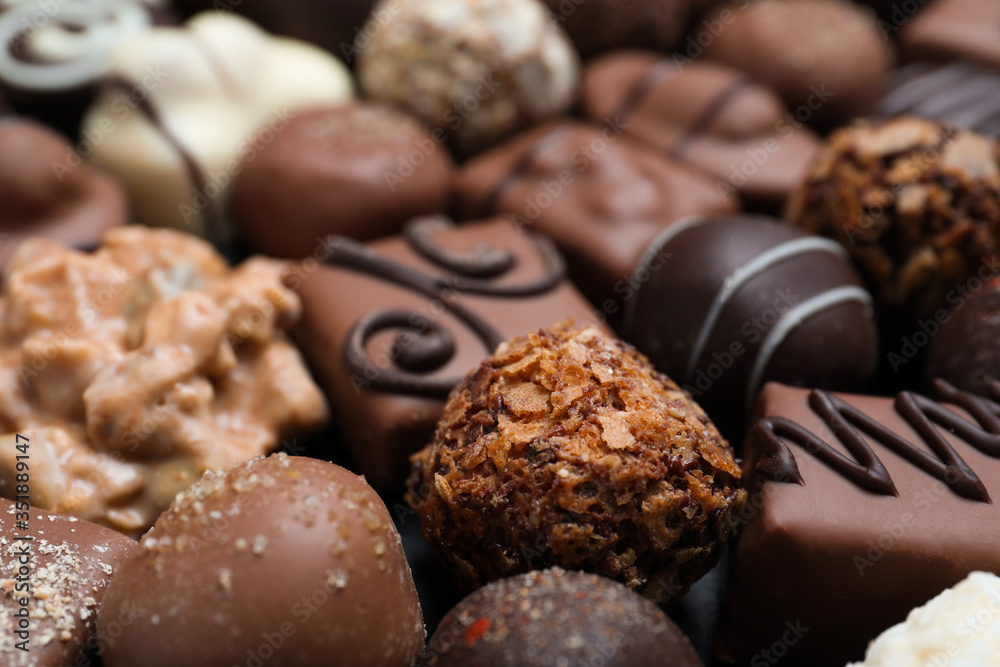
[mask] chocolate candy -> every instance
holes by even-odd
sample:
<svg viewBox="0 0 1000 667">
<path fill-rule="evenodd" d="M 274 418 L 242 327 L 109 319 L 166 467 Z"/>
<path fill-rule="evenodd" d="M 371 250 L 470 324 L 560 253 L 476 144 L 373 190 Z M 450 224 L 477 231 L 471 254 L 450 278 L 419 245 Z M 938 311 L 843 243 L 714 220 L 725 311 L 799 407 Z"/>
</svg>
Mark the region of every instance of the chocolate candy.
<svg viewBox="0 0 1000 667">
<path fill-rule="evenodd" d="M 709 0 L 544 0 L 553 18 L 567 31 L 581 55 L 590 56 L 596 53 L 616 48 L 647 48 L 662 51 L 671 51 L 678 46 L 691 19 L 697 10 L 707 5 Z"/>
<path fill-rule="evenodd" d="M 105 231 L 128 221 L 125 197 L 120 186 L 106 174 L 86 163 L 64 139 L 45 127 L 30 121 L 17 119 L 0 119 L 0 250 L 0 271 L 4 267 L 20 243 L 29 237 L 42 237 L 81 247 L 90 247 L 97 243 Z"/>
<path fill-rule="evenodd" d="M 856 262 L 887 319 L 907 321 L 927 317 L 945 305 L 946 295 L 977 272 L 998 250 L 997 238 L 1000 233 L 1000 148 L 994 139 L 912 116 L 877 123 L 861 122 L 833 133 L 805 182 L 790 198 L 785 218 L 806 230 L 838 239 Z"/>
<path fill-rule="evenodd" d="M 759 388 L 767 381 L 845 389 L 861 389 L 874 372 L 878 358 L 878 339 L 869 295 L 841 246 L 832 240 L 811 236 L 767 217 L 694 218 L 671 225 L 652 243 L 635 274 L 637 283 L 626 308 L 622 331 L 662 371 L 678 381 L 725 428 L 739 426 L 750 413 Z"/>
<path fill-rule="evenodd" d="M 228 240 L 232 231 L 224 215 L 233 178 L 304 109 L 341 102 L 352 96 L 349 73 L 337 59 L 311 45 L 288 39 L 271 37 L 245 19 L 215 11 L 195 17 L 179 28 L 160 26 L 114 49 L 106 85 L 83 120 L 81 134 L 93 161 L 119 176 L 129 192 L 136 220 L 142 224 L 175 227 L 206 236 L 216 242 Z"/>
<path fill-rule="evenodd" d="M 117 571 L 98 615 L 98 634 L 107 645 L 102 657 L 105 667 L 155 667 L 181 665 L 200 667 L 254 663 L 308 666 L 329 665 L 332 655 L 341 666 L 409 667 L 419 655 L 425 634 L 414 585 L 392 519 L 379 498 L 363 479 L 338 466 L 318 460 L 279 455 L 247 461 L 221 474 L 211 472 L 178 496 Z M 127 604 L 138 608 L 132 623 L 114 632 L 111 623 Z"/>
<path fill-rule="evenodd" d="M 0 632 L 4 636 L 0 646 L 0 662 L 7 667 L 63 667 L 67 665 L 92 664 L 100 647 L 93 637 L 97 613 L 114 570 L 137 545 L 134 541 L 112 530 L 65 515 L 30 507 L 26 501 L 17 502 L 0 498 Z M 0 446 L 27 453 L 27 477 L 32 475 L 31 441 L 11 433 L 0 437 Z M 130 622 L 134 607 L 130 606 L 108 620 L 118 626 Z"/>
<path fill-rule="evenodd" d="M 667 656 L 672 667 L 702 667 L 701 662 L 681 630 L 651 601 L 606 578 L 555 568 L 527 573 L 493 582 L 466 597 L 444 618 L 429 642 L 421 663 L 424 667 L 556 667 L 560 665 L 603 665 L 607 667 L 650 667 L 663 665 Z"/>
<path fill-rule="evenodd" d="M 360 471 L 376 488 L 400 486 L 408 470 L 407 456 L 426 444 L 440 416 L 448 392 L 504 339 L 571 318 L 581 325 L 594 319 L 586 302 L 564 277 L 562 260 L 549 241 L 517 227 L 508 220 L 496 219 L 452 227 L 443 219 L 423 218 L 409 224 L 403 234 L 366 245 L 331 236 L 315 254 L 328 264 L 319 268 L 311 257 L 291 270 L 287 283 L 297 289 L 304 303 L 303 320 L 295 332 L 307 357 L 327 391 Z"/>
<path fill-rule="evenodd" d="M 779 97 L 744 73 L 721 64 L 700 60 L 682 67 L 673 60 L 652 52 L 628 51 L 608 54 L 589 62 L 584 76 L 583 101 L 586 114 L 595 121 L 614 118 L 627 133 L 674 158 L 708 172 L 722 192 L 739 192 L 747 206 L 779 211 L 790 191 L 800 183 L 819 148 L 818 138 L 788 111 Z"/>
<path fill-rule="evenodd" d="M 946 59 L 960 58 L 976 62 L 995 68 L 1000 68 L 1000 42 L 996 38 L 996 27 L 1000 22 L 1000 4 L 989 0 L 935 0 L 915 14 L 911 20 L 906 22 L 899 33 L 901 50 L 908 59 Z"/>
<path fill-rule="evenodd" d="M 616 317 L 622 307 L 616 296 L 628 287 L 629 278 L 649 243 L 669 224 L 687 215 L 731 212 L 740 205 L 737 197 L 718 191 L 711 180 L 622 136 L 624 128 L 611 118 L 604 126 L 569 120 L 555 121 L 519 136 L 467 163 L 457 177 L 455 207 L 462 218 L 477 218 L 500 212 L 513 214 L 518 223 L 550 236 L 567 256 L 573 281 L 609 316 Z"/>
<path fill-rule="evenodd" d="M 364 240 L 397 233 L 406 221 L 419 215 L 443 212 L 448 203 L 452 183 L 453 165 L 440 133 L 436 137 L 404 113 L 370 103 L 349 104 L 300 114 L 243 168 L 233 187 L 231 209 L 236 226 L 253 247 L 272 256 L 299 257 L 309 256 L 321 238 L 331 233 Z"/>
<path fill-rule="evenodd" d="M 247 17 L 269 32 L 292 37 L 313 43 L 337 55 L 350 64 L 355 53 L 354 40 L 359 36 L 375 0 L 337 0 L 333 2 L 316 2 L 312 0 L 257 0 L 249 3 L 238 0 L 175 0 L 175 4 L 179 10 L 188 14 L 211 10 L 233 11 Z"/>
<path fill-rule="evenodd" d="M 974 572 L 960 583 L 912 611 L 905 622 L 891 628 L 870 643 L 863 663 L 853 663 L 847 667 L 922 667 L 927 664 L 988 665 L 1000 654 L 1000 617 L 995 613 L 1000 607 L 1000 577 L 988 572 Z"/>
<path fill-rule="evenodd" d="M 723 3 L 706 19 L 721 27 L 704 49 L 704 57 L 720 61 L 744 70 L 754 78 L 777 91 L 802 121 L 807 117 L 814 126 L 825 127 L 868 112 L 883 81 L 894 61 L 894 50 L 877 27 L 875 13 L 848 0 L 755 0 L 743 8 L 734 11 L 730 3 Z"/>
<path fill-rule="evenodd" d="M 162 19 L 164 12 L 152 6 L 163 2 L 132 0 L 64 0 L 54 3 L 26 2 L 22 0 L 0 0 L 0 90 L 5 91 L 20 112 L 42 119 L 71 137 L 76 136 L 79 122 L 109 64 L 111 52 L 121 43 L 150 28 L 158 14 Z"/>
<path fill-rule="evenodd" d="M 459 154 L 471 154 L 516 131 L 566 111 L 574 100 L 579 78 L 579 59 L 564 33 L 548 17 L 542 4 L 534 0 L 383 0 L 374 9 L 372 18 L 358 39 L 358 78 L 365 93 L 373 99 L 403 107 L 449 136 Z"/>
<path fill-rule="evenodd" d="M 746 501 L 732 450 L 694 400 L 632 348 L 592 327 L 577 330 L 563 325 L 506 341 L 452 391 L 432 442 L 413 458 L 407 500 L 420 516 L 425 539 L 462 588 L 469 590 L 505 576 L 552 565 L 595 572 L 648 594 L 665 590 L 683 592 L 713 566 L 724 543 L 734 534 L 734 519 Z"/>
<path fill-rule="evenodd" d="M 863 655 L 867 641 L 906 616 L 908 611 L 977 570 L 1000 572 L 1000 509 L 993 500 L 1000 494 L 1000 398 L 1000 385 L 996 385 L 992 400 L 963 393 L 940 380 L 934 385 L 941 402 L 906 391 L 893 398 L 842 395 L 770 384 L 763 390 L 757 420 L 743 449 L 749 494 L 744 518 L 748 520 L 737 548 L 719 649 L 724 656 L 746 665 L 786 656 L 789 663 L 836 667 Z"/>
<path fill-rule="evenodd" d="M 994 276 L 985 282 L 975 275 L 967 285 L 963 285 L 950 294 L 951 310 L 939 318 L 940 327 L 930 344 L 928 359 L 927 377 L 944 379 L 962 390 L 985 396 L 989 395 L 989 387 L 992 382 L 1000 379 L 1000 347 L 997 343 L 1000 332 L 1000 277 Z"/>
<path fill-rule="evenodd" d="M 886 90 L 878 103 L 876 113 L 880 116 L 913 115 L 946 122 L 994 137 L 1000 137 L 1000 71 L 964 61 L 941 63 L 922 61 L 904 66 L 891 73 Z"/>
</svg>

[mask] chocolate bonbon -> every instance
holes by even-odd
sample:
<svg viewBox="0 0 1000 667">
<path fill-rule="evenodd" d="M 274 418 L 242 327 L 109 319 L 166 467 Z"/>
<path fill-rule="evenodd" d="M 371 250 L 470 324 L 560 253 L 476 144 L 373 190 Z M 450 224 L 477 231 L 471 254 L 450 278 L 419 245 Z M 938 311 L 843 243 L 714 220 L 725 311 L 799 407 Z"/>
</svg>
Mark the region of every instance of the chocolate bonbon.
<svg viewBox="0 0 1000 667">
<path fill-rule="evenodd" d="M 49 129 L 35 122 L 13 118 L 0 119 L 0 250 L 0 271 L 6 264 L 20 243 L 31 237 L 42 237 L 81 247 L 90 247 L 97 244 L 105 231 L 128 222 L 127 204 L 121 186 L 106 173 L 86 163 L 67 141 Z"/>
<path fill-rule="evenodd" d="M 951 309 L 946 313 L 942 310 L 938 319 L 939 327 L 929 345 L 926 374 L 928 378 L 942 378 L 964 391 L 987 396 L 992 382 L 1000 379 L 1000 347 L 997 342 L 1000 331 L 1000 277 L 995 276 L 986 281 L 976 278 L 968 285 L 950 295 Z"/>
<path fill-rule="evenodd" d="M 666 589 L 681 593 L 710 569 L 731 536 L 746 497 L 732 450 L 696 402 L 631 347 L 592 327 L 577 329 L 562 325 L 505 341 L 452 391 L 431 443 L 413 457 L 407 500 L 420 517 L 425 538 L 462 588 L 469 590 L 506 576 L 553 565 L 594 572 L 646 593 Z"/>
<path fill-rule="evenodd" d="M 514 138 L 466 163 L 457 176 L 455 195 L 457 212 L 462 218 L 473 219 L 502 212 L 512 214 L 519 225 L 536 230 L 552 238 L 567 257 L 572 279 L 610 317 L 621 313 L 616 291 L 626 288 L 630 276 L 648 244 L 668 225 L 688 215 L 731 212 L 740 206 L 738 197 L 719 191 L 708 177 L 654 152 L 621 135 L 625 129 L 610 118 L 607 123 L 598 125 L 572 120 L 553 121 Z"/>
<path fill-rule="evenodd" d="M 0 432 L 21 432 L 31 438 L 38 471 L 32 478 L 30 500 L 35 505 L 85 518 L 135 536 L 146 530 L 177 494 L 208 468 L 222 468 L 275 449 L 284 437 L 318 428 L 327 420 L 325 400 L 284 333 L 301 316 L 299 297 L 281 285 L 283 262 L 255 256 L 231 270 L 212 247 L 196 237 L 171 230 L 154 230 L 128 225 L 106 233 L 102 247 L 89 254 L 42 239 L 25 240 L 9 263 L 0 301 Z M 14 497 L 18 472 L 15 451 L 0 448 L 0 496 Z"/>
<path fill-rule="evenodd" d="M 820 127 L 843 122 L 868 112 L 883 79 L 893 65 L 895 55 L 891 44 L 878 29 L 874 12 L 848 0 L 756 0 L 736 10 L 728 3 L 721 3 L 707 18 L 722 27 L 704 49 L 704 57 L 742 69 L 759 81 L 775 89 L 793 110 L 808 110 L 811 123 Z"/>
<path fill-rule="evenodd" d="M 560 665 L 604 665 L 608 667 L 649 667 L 663 665 L 666 657 L 672 667 L 703 667 L 690 643 L 677 626 L 651 601 L 608 579 L 595 575 L 554 568 L 523 574 L 493 582 L 466 597 L 447 614 L 430 640 L 420 664 L 424 667 L 469 667 L 489 665 L 493 667 L 556 667 Z"/>
<path fill-rule="evenodd" d="M 779 210 L 790 191 L 798 185 L 819 149 L 819 138 L 792 114 L 776 94 L 740 71 L 719 63 L 700 61 L 681 66 L 672 58 L 651 52 L 621 51 L 593 59 L 586 66 L 583 87 L 583 104 L 586 114 L 595 121 L 613 117 L 628 133 L 674 159 L 694 165 L 714 178 L 718 190 L 739 192 L 747 206 Z"/>
<path fill-rule="evenodd" d="M 1000 71 L 970 62 L 956 60 L 942 63 L 923 61 L 908 64 L 893 71 L 888 78 L 886 88 L 878 102 L 875 113 L 880 116 L 913 115 L 946 122 L 994 137 L 1000 137 Z"/>
<path fill-rule="evenodd" d="M 689 219 L 670 226 L 650 246 L 635 272 L 638 284 L 626 306 L 622 327 L 625 337 L 651 358 L 655 366 L 689 390 L 714 420 L 728 428 L 742 423 L 751 411 L 759 388 L 767 381 L 845 389 L 863 388 L 877 366 L 878 339 L 870 296 L 849 261 L 847 252 L 834 241 L 806 234 L 770 218 L 746 216 Z"/>
<path fill-rule="evenodd" d="M 444 212 L 451 193 L 453 166 L 442 135 L 435 136 L 403 112 L 371 103 L 348 103 L 334 107 L 306 112 L 293 119 L 254 159 L 246 164 L 233 185 L 230 209 L 238 231 L 253 247 L 272 256 L 301 257 L 310 255 L 320 238 L 335 233 L 362 241 L 398 233 L 407 220 L 422 215 Z"/>
<path fill-rule="evenodd" d="M 519 130 L 566 111 L 574 101 L 579 81 L 579 58 L 563 31 L 548 19 L 544 6 L 536 0 L 383 0 L 374 10 L 371 22 L 379 24 L 358 38 L 359 50 L 357 72 L 362 89 L 371 98 L 407 109 L 431 127 L 446 132 L 457 152 L 467 156 Z"/>
<path fill-rule="evenodd" d="M 408 470 L 407 457 L 425 444 L 432 433 L 449 391 L 504 339 L 571 318 L 581 325 L 595 319 L 583 297 L 565 280 L 563 261 L 550 242 L 500 218 L 455 226 L 440 218 L 422 218 L 410 224 L 402 234 L 365 245 L 331 236 L 316 253 L 327 263 L 318 268 L 311 257 L 292 270 L 286 282 L 297 290 L 303 301 L 303 319 L 295 333 L 340 418 L 340 426 L 356 458 L 359 471 L 376 487 L 400 486 Z"/>
<path fill-rule="evenodd" d="M 1000 387 L 995 384 L 990 398 L 972 396 L 938 380 L 934 387 L 941 402 L 907 391 L 893 398 L 848 395 L 769 384 L 760 397 L 758 419 L 743 450 L 749 493 L 744 531 L 735 555 L 720 653 L 743 664 L 771 648 L 791 626 L 798 630 L 792 645 L 783 647 L 790 660 L 816 665 L 839 665 L 862 656 L 868 640 L 905 617 L 910 610 L 977 570 L 999 571 L 1000 524 L 994 499 L 1000 492 Z"/>
<path fill-rule="evenodd" d="M 1000 22 L 1000 5 L 989 0 L 936 0 L 914 14 L 911 20 L 902 25 L 899 35 L 901 50 L 907 59 L 927 59 L 948 60 L 958 58 L 974 61 L 993 68 L 1000 68 L 1000 43 L 996 38 L 996 27 Z"/>
<path fill-rule="evenodd" d="M 137 223 L 174 227 L 202 235 L 216 242 L 229 240 L 232 232 L 225 214 L 231 181 L 297 114 L 309 108 L 342 102 L 352 97 L 352 83 L 345 67 L 329 54 L 307 43 L 268 35 L 247 20 L 230 13 L 205 12 L 180 27 L 157 27 L 120 45 L 113 51 L 106 83 L 82 121 L 81 136 L 91 142 L 90 159 L 118 176 L 127 188 Z"/>
<path fill-rule="evenodd" d="M 97 613 L 115 569 L 137 545 L 134 541 L 110 529 L 65 515 L 30 507 L 26 501 L 14 501 L 0 498 L 0 634 L 0 661 L 7 667 L 61 667 L 93 663 L 101 646 L 94 638 Z M 31 474 L 31 442 L 21 434 L 0 435 L 0 446 L 27 453 L 29 479 Z M 131 620 L 127 616 L 111 619 L 118 624 Z"/>
<path fill-rule="evenodd" d="M 947 125 L 914 117 L 905 116 L 882 121 L 860 122 L 833 132 L 802 186 L 791 195 L 784 217 L 808 231 L 835 238 L 850 253 L 886 317 L 906 321 L 930 316 L 945 305 L 948 293 L 995 260 L 1000 222 L 1000 147 L 995 139 Z"/>
<path fill-rule="evenodd" d="M 98 638 L 106 644 L 102 657 L 105 667 L 164 667 L 184 664 L 195 667 L 258 663 L 309 666 L 329 665 L 333 655 L 337 664 L 370 667 L 410 667 L 420 653 L 425 634 L 413 581 L 392 518 L 373 489 L 362 478 L 338 466 L 318 460 L 281 454 L 246 461 L 224 472 L 210 472 L 177 497 L 118 570 L 98 615 Z M 116 630 L 111 622 L 128 605 L 138 608 L 131 623 Z"/>
</svg>

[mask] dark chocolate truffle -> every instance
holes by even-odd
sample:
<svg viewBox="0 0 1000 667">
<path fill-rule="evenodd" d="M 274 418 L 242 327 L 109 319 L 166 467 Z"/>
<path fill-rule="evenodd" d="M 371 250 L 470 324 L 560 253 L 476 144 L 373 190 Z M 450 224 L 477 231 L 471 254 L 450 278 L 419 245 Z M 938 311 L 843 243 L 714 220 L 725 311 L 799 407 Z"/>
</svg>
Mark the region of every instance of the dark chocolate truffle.
<svg viewBox="0 0 1000 667">
<path fill-rule="evenodd" d="M 0 663 L 7 667 L 61 667 L 94 663 L 96 645 L 93 634 L 98 608 L 103 599 L 114 570 L 138 544 L 114 530 L 58 513 L 29 507 L 26 501 L 0 500 L 0 635 Z M 26 437 L 12 435 L 0 437 L 0 446 L 25 453 L 27 475 L 31 476 L 31 443 Z M 119 625 L 129 622 L 130 606 L 123 616 L 116 615 L 109 620 Z"/>
<path fill-rule="evenodd" d="M 925 317 L 945 305 L 946 294 L 968 278 L 997 253 L 1000 230 L 1000 149 L 995 139 L 918 118 L 902 117 L 884 122 L 860 122 L 833 133 L 805 182 L 790 198 L 785 217 L 808 231 L 836 238 L 852 256 L 886 315 L 899 314 L 901 318 Z"/>
<path fill-rule="evenodd" d="M 553 565 L 590 571 L 618 580 L 639 591 L 667 588 L 683 591 L 708 570 L 735 529 L 735 519 L 745 500 L 732 450 L 696 403 L 631 347 L 590 327 L 578 330 L 560 326 L 504 343 L 452 392 L 432 442 L 414 457 L 407 498 L 420 517 L 425 538 L 462 588 L 471 589 L 506 576 Z"/>
<path fill-rule="evenodd" d="M 1000 137 L 1000 71 L 969 62 L 957 60 L 945 63 L 916 62 L 894 70 L 888 78 L 887 85 L 877 105 L 876 115 L 887 118 L 899 115 L 912 115 L 946 122 L 994 137 Z"/>
<path fill-rule="evenodd" d="M 962 390 L 984 396 L 990 396 L 990 383 L 1000 380 L 1000 277 L 994 276 L 986 282 L 977 274 L 951 292 L 948 301 L 953 304 L 951 310 L 940 319 L 940 328 L 930 343 L 927 379 L 942 378 Z M 994 265 L 994 273 L 1000 267 Z"/>
<path fill-rule="evenodd" d="M 353 62 L 355 40 L 361 31 L 375 2 L 371 0 L 339 0 L 318 2 L 314 0 L 174 0 L 175 6 L 187 15 L 210 10 L 233 11 L 248 18 L 272 33 L 297 38 L 317 45 L 335 54 L 349 63 Z"/>
<path fill-rule="evenodd" d="M 650 358 L 655 367 L 678 381 L 702 405 L 715 422 L 726 428 L 741 424 L 751 411 L 758 391 L 765 381 L 843 389 L 862 389 L 877 366 L 878 340 L 870 297 L 843 248 L 833 240 L 812 236 L 766 217 L 744 217 L 695 218 L 673 224 L 651 245 L 635 276 L 635 291 L 627 305 L 623 329 L 626 338 Z"/>
<path fill-rule="evenodd" d="M 29 237 L 41 236 L 79 247 L 96 246 L 105 230 L 128 222 L 125 197 L 119 185 L 103 172 L 85 162 L 63 138 L 41 125 L 26 120 L 0 119 L 0 242 L 0 270 L 11 256 L 19 243 Z"/>
<path fill-rule="evenodd" d="M 583 103 L 586 114 L 596 122 L 613 119 L 624 131 L 674 159 L 693 165 L 713 177 L 720 192 L 738 192 L 748 206 L 779 212 L 790 192 L 800 183 L 819 148 L 819 139 L 786 108 L 779 96 L 738 69 L 702 60 L 685 66 L 652 51 L 619 51 L 594 59 L 586 67 L 583 88 Z"/>
<path fill-rule="evenodd" d="M 312 253 L 321 237 L 334 233 L 361 241 L 397 233 L 406 221 L 419 215 L 443 212 L 448 203 L 454 169 L 442 133 L 434 135 L 405 113 L 371 103 L 347 103 L 298 115 L 246 165 L 233 185 L 231 207 L 235 225 L 255 249 L 277 257 L 303 257 Z"/>
<path fill-rule="evenodd" d="M 823 127 L 868 112 L 882 81 L 894 62 L 893 48 L 877 28 L 875 12 L 846 0 L 755 0 L 741 10 L 733 9 L 729 3 L 720 3 L 719 9 L 708 18 L 722 27 L 704 50 L 704 56 L 745 70 L 759 81 L 775 89 L 797 113 L 802 106 L 812 125 Z"/>
<path fill-rule="evenodd" d="M 586 57 L 605 50 L 626 47 L 655 49 L 661 51 L 672 51 L 680 43 L 696 9 L 709 3 L 705 0 L 544 0 L 550 11 L 550 15 L 567 31 L 581 55 Z"/>
<path fill-rule="evenodd" d="M 278 454 L 245 462 L 223 473 L 209 473 L 178 496 L 119 569 L 107 593 L 98 618 L 99 639 L 107 643 L 102 658 L 106 667 L 174 667 L 210 667 L 255 662 L 302 667 L 323 665 L 409 667 L 420 653 L 425 635 L 413 581 L 392 519 L 376 493 L 358 476 L 327 462 Z M 111 624 L 126 604 L 137 608 L 133 622 L 114 631 Z"/>
<path fill-rule="evenodd" d="M 561 667 L 571 665 L 602 665 L 606 667 L 701 667 L 702 663 L 681 630 L 651 601 L 604 577 L 555 568 L 531 572 L 490 583 L 465 598 L 446 615 L 429 642 L 421 664 L 426 667 Z"/>
</svg>

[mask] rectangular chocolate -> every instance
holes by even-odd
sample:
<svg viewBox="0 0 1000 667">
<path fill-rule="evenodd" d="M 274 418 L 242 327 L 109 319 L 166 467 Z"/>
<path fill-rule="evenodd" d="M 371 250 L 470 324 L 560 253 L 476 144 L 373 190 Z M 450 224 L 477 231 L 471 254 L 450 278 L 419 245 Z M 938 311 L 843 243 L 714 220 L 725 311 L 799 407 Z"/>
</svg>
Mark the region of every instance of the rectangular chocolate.
<svg viewBox="0 0 1000 667">
<path fill-rule="evenodd" d="M 288 279 L 301 296 L 305 312 L 296 334 L 306 356 L 325 388 L 360 471 L 375 487 L 388 488 L 400 485 L 409 468 L 408 456 L 426 444 L 440 416 L 448 391 L 503 341 L 569 319 L 582 326 L 600 320 L 577 290 L 565 279 L 563 261 L 551 242 L 515 225 L 506 218 L 453 226 L 442 218 L 424 218 L 410 223 L 405 233 L 366 245 L 333 236 L 324 244 L 325 265 L 308 272 L 304 263 Z"/>
<path fill-rule="evenodd" d="M 761 394 L 756 420 L 744 450 L 745 479 L 750 486 L 744 530 L 736 551 L 717 654 L 740 665 L 764 665 L 783 658 L 782 664 L 841 667 L 850 660 L 862 660 L 868 642 L 885 629 L 904 620 L 908 612 L 976 570 L 1000 572 L 1000 468 L 1000 404 L 967 394 L 939 381 L 934 386 L 945 404 L 907 391 L 893 398 L 835 394 L 769 383 Z"/>
</svg>

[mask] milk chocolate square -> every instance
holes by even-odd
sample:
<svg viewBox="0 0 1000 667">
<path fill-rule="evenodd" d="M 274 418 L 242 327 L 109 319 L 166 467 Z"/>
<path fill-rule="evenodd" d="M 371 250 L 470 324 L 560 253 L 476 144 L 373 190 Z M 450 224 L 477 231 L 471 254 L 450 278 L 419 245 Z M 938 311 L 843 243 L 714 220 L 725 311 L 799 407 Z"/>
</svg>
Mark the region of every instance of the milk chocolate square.
<svg viewBox="0 0 1000 667">
<path fill-rule="evenodd" d="M 717 653 L 739 665 L 770 664 L 773 658 L 784 659 L 782 664 L 842 667 L 849 660 L 862 660 L 867 643 L 885 629 L 905 619 L 908 612 L 976 570 L 1000 572 L 1000 442 L 1000 405 L 991 400 L 965 394 L 938 380 L 935 387 L 945 404 L 906 391 L 894 398 L 839 394 L 768 384 L 757 406 L 759 416 L 746 443 L 744 468 L 750 491 L 743 534 L 736 550 Z"/>
<path fill-rule="evenodd" d="M 287 280 L 303 298 L 304 316 L 295 334 L 327 394 L 360 471 L 376 487 L 391 488 L 401 484 L 409 468 L 408 456 L 429 441 L 451 387 L 488 356 L 501 341 L 570 319 L 580 326 L 601 320 L 564 276 L 564 262 L 550 241 L 501 217 L 454 227 L 442 218 L 423 218 L 410 223 L 404 233 L 365 245 L 339 237 L 329 237 L 317 252 L 325 256 L 325 264 L 310 272 L 308 263 L 299 264 Z"/>
</svg>

